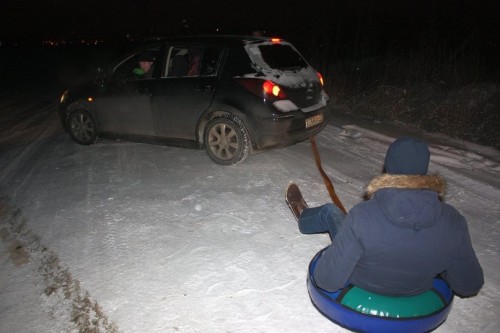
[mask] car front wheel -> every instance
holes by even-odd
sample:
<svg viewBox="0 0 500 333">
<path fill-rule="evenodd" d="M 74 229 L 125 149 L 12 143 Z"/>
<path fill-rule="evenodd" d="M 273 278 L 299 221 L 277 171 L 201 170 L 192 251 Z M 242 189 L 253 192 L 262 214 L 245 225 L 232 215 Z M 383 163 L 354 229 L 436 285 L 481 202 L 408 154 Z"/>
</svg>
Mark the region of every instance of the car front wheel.
<svg viewBox="0 0 500 333">
<path fill-rule="evenodd" d="M 247 131 L 240 119 L 233 115 L 225 115 L 211 119 L 206 126 L 204 136 L 205 147 L 210 158 L 216 163 L 222 165 L 232 165 L 243 161 L 248 157 L 250 150 L 250 139 Z"/>
<path fill-rule="evenodd" d="M 68 119 L 68 125 L 69 133 L 74 140 L 78 143 L 84 145 L 89 145 L 95 143 L 97 139 L 97 128 L 96 123 L 91 115 L 88 111 L 84 110 L 74 110 L 70 115 Z"/>
</svg>

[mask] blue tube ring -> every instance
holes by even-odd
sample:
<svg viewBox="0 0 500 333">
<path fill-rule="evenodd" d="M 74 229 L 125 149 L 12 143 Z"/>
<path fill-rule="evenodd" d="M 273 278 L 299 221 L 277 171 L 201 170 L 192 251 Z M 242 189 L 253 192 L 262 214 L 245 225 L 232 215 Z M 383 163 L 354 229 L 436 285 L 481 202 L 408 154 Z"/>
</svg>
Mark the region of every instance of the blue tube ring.
<svg viewBox="0 0 500 333">
<path fill-rule="evenodd" d="M 317 261 L 325 249 L 323 249 L 312 259 L 309 266 L 307 284 L 310 297 L 313 304 L 322 314 L 335 323 L 350 330 L 358 332 L 370 332 L 393 333 L 428 332 L 436 328 L 445 321 L 451 309 L 454 294 L 445 281 L 436 277 L 433 282 L 433 288 L 425 293 L 413 296 L 402 296 L 394 297 L 375 294 L 354 286 L 349 286 L 335 292 L 328 292 L 318 287 L 315 282 L 313 276 Z"/>
</svg>

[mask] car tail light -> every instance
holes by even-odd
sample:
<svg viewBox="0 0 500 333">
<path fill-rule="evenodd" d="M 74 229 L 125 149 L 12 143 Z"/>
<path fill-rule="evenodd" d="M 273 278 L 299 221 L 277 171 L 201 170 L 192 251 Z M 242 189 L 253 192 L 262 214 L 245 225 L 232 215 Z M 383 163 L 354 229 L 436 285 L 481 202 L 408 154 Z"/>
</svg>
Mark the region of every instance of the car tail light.
<svg viewBox="0 0 500 333">
<path fill-rule="evenodd" d="M 317 73 L 321 86 L 324 86 L 324 80 L 322 75 L 318 72 Z"/>
<path fill-rule="evenodd" d="M 282 90 L 279 85 L 276 84 L 271 81 L 268 80 L 264 82 L 262 86 L 264 91 L 267 95 L 271 95 L 280 99 L 282 99 L 286 98 L 286 96 L 284 92 Z"/>
<path fill-rule="evenodd" d="M 271 42 L 274 43 L 280 43 L 282 40 L 279 38 L 271 38 Z"/>
<path fill-rule="evenodd" d="M 286 95 L 279 85 L 274 83 L 270 80 L 266 80 L 250 78 L 237 78 L 237 82 L 250 91 L 258 96 L 265 98 L 277 100 L 275 99 L 285 99 Z"/>
</svg>

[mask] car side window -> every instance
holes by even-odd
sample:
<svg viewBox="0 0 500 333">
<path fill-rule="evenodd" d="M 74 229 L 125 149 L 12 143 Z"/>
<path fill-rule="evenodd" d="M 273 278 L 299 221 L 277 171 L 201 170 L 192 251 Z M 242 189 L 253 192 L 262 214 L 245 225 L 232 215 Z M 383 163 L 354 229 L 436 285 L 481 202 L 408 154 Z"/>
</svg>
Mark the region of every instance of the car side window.
<svg viewBox="0 0 500 333">
<path fill-rule="evenodd" d="M 201 66 L 201 76 L 211 76 L 216 75 L 217 71 L 220 61 L 222 53 L 222 49 L 213 47 L 208 47 L 204 49 L 204 51 Z"/>
<path fill-rule="evenodd" d="M 188 69 L 188 49 L 184 47 L 174 47 L 170 48 L 169 55 L 168 59 L 165 73 L 167 77 L 182 77 L 187 75 Z"/>
<path fill-rule="evenodd" d="M 158 58 L 158 53 L 159 47 L 153 47 L 138 51 L 124 59 L 115 66 L 110 79 L 114 80 L 131 81 L 143 79 L 152 78 Z"/>
<path fill-rule="evenodd" d="M 191 46 L 189 47 L 174 47 L 170 48 L 167 64 L 164 72 L 164 76 L 169 77 L 187 77 L 212 76 L 216 74 L 217 69 L 222 49 L 210 47 Z"/>
<path fill-rule="evenodd" d="M 115 67 L 112 73 L 111 79 L 114 81 L 117 80 L 125 80 L 130 78 L 130 75 L 137 64 L 136 55 L 132 55 L 121 62 Z"/>
</svg>

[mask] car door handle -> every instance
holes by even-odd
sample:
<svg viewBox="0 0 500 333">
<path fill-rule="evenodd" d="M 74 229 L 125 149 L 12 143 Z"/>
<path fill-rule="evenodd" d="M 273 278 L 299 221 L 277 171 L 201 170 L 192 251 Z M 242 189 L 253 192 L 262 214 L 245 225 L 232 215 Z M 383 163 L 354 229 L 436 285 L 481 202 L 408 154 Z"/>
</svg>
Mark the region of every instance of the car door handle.
<svg viewBox="0 0 500 333">
<path fill-rule="evenodd" d="M 196 86 L 195 91 L 212 91 L 212 87 L 211 85 L 207 85 L 203 86 L 200 85 Z"/>
<path fill-rule="evenodd" d="M 137 90 L 139 94 L 146 94 L 151 95 L 151 91 L 149 87 L 138 87 Z"/>
</svg>

